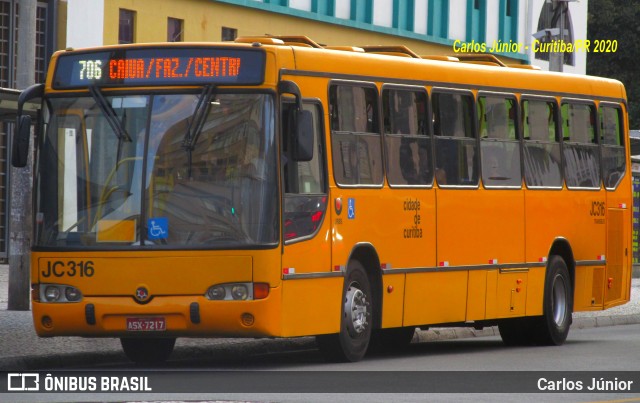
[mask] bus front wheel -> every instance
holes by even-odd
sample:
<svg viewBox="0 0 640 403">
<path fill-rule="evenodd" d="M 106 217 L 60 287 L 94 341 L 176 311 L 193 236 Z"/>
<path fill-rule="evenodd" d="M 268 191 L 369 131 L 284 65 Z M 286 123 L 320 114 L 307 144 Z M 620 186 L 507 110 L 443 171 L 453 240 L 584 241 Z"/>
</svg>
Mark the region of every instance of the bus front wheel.
<svg viewBox="0 0 640 403">
<path fill-rule="evenodd" d="M 132 361 L 138 364 L 156 364 L 164 362 L 169 358 L 174 348 L 176 338 L 121 338 L 120 341 L 125 355 Z"/>
<path fill-rule="evenodd" d="M 342 304 L 340 326 L 340 330 L 338 334 L 321 335 L 316 338 L 319 349 L 328 361 L 339 362 L 355 362 L 361 360 L 367 351 L 372 331 L 372 295 L 370 283 L 364 268 L 359 261 L 355 260 L 349 264 L 342 294 Z"/>
</svg>

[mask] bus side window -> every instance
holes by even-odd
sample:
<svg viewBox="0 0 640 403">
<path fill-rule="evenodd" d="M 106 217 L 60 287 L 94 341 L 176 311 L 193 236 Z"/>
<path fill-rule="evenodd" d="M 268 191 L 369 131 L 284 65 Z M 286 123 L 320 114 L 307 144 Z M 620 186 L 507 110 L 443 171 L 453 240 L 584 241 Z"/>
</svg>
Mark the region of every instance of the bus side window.
<svg viewBox="0 0 640 403">
<path fill-rule="evenodd" d="M 427 93 L 423 91 L 384 89 L 382 97 L 385 128 L 384 126 L 388 181 L 391 186 L 416 185 L 430 185 L 433 181 L 433 172 L 431 160 L 431 139 L 426 130 Z"/>
<path fill-rule="evenodd" d="M 433 109 L 433 125 L 436 142 L 436 168 L 435 175 L 439 185 L 451 186 L 478 186 L 478 159 L 477 144 L 475 134 L 475 125 L 473 121 L 475 104 L 472 94 L 462 93 L 439 92 L 435 91 L 432 97 Z"/>
<path fill-rule="evenodd" d="M 625 150 L 625 145 L 623 135 L 623 129 L 622 110 L 617 106 L 602 105 L 601 103 L 599 110 L 600 133 L 601 139 L 602 154 L 603 178 L 605 187 L 611 190 L 616 188 L 620 180 L 624 175 L 626 169 Z"/>
<path fill-rule="evenodd" d="M 524 138 L 524 173 L 526 185 L 530 187 L 547 187 L 558 188 L 562 187 L 560 145 L 556 131 L 555 117 L 556 103 L 551 101 L 537 100 L 522 100 Z"/>
<path fill-rule="evenodd" d="M 599 149 L 595 132 L 595 106 L 581 103 L 563 103 L 561 109 L 562 119 L 564 166 L 565 180 L 568 188 L 600 188 L 600 174 Z"/>
<path fill-rule="evenodd" d="M 520 148 L 516 127 L 516 99 L 496 96 L 483 96 L 478 99 L 478 113 L 481 143 L 482 178 L 484 186 L 493 187 L 520 187 L 522 182 Z"/>
<path fill-rule="evenodd" d="M 329 92 L 329 98 L 333 168 L 335 180 L 340 185 L 383 185 L 382 153 L 378 123 L 378 100 L 377 89 L 373 86 L 364 86 L 347 84 L 331 85 Z"/>
<path fill-rule="evenodd" d="M 314 234 L 321 224 L 327 206 L 325 171 L 324 160 L 325 162 L 322 125 L 322 114 L 320 106 L 316 104 L 303 104 L 303 108 L 312 113 L 314 125 L 314 151 L 313 158 L 309 161 L 294 161 L 288 154 L 291 142 L 291 137 L 287 130 L 287 122 L 294 107 L 294 103 L 285 103 L 282 108 L 283 138 L 282 162 L 284 173 L 285 196 L 284 201 L 284 231 L 285 241 L 291 241 L 310 236 Z"/>
</svg>

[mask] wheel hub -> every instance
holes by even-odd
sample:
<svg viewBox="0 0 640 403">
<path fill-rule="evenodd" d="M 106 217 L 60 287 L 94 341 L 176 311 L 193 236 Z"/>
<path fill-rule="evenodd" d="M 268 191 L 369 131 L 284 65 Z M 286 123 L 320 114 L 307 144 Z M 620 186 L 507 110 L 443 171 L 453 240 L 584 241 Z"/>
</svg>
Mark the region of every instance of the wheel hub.
<svg viewBox="0 0 640 403">
<path fill-rule="evenodd" d="M 565 283 L 562 277 L 557 276 L 553 284 L 552 295 L 552 311 L 553 319 L 557 326 L 561 326 L 565 320 L 567 313 L 568 308 L 567 305 L 567 297 L 566 299 L 567 292 Z"/>
<path fill-rule="evenodd" d="M 349 334 L 353 337 L 363 334 L 366 331 L 369 324 L 368 317 L 370 313 L 368 309 L 369 305 L 366 294 L 364 293 L 354 285 L 351 285 L 348 289 L 345 298 L 345 307 L 346 324 Z"/>
</svg>

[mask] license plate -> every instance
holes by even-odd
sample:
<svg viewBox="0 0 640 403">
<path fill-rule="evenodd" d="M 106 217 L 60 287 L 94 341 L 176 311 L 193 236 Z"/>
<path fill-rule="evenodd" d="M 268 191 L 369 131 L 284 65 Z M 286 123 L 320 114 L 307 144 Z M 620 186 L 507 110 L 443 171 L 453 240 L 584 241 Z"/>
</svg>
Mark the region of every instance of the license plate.
<svg viewBox="0 0 640 403">
<path fill-rule="evenodd" d="M 164 317 L 147 317 L 143 318 L 139 317 L 140 318 L 127 318 L 126 322 L 128 331 L 166 331 L 166 322 Z"/>
</svg>

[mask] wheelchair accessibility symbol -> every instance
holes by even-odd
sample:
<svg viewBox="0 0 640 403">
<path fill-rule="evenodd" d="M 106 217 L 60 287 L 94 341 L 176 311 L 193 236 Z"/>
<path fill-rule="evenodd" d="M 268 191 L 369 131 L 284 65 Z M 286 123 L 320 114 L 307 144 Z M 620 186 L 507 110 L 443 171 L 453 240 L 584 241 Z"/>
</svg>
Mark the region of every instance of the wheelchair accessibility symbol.
<svg viewBox="0 0 640 403">
<path fill-rule="evenodd" d="M 152 240 L 161 239 L 166 239 L 168 236 L 168 219 L 165 217 L 158 217 L 154 218 L 148 219 L 148 225 L 147 223 L 148 233 L 148 239 Z"/>
<path fill-rule="evenodd" d="M 348 215 L 348 219 L 355 219 L 355 199 L 353 198 L 349 198 L 348 201 L 348 211 L 347 209 Z"/>
</svg>

